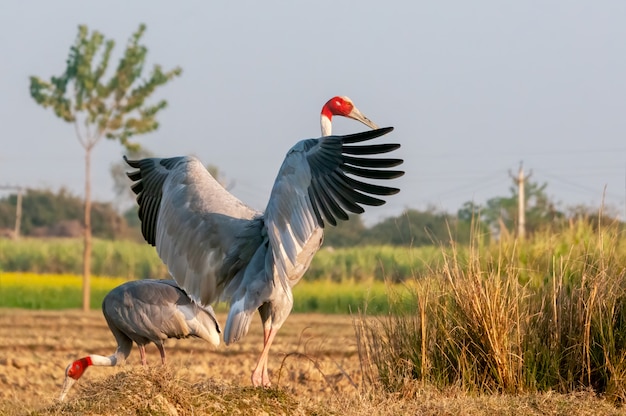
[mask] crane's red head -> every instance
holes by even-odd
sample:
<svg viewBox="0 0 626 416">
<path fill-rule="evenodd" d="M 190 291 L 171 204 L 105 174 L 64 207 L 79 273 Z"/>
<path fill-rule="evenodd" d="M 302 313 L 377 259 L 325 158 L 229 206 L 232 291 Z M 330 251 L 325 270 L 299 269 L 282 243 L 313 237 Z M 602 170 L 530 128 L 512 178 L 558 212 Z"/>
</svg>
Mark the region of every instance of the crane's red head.
<svg viewBox="0 0 626 416">
<path fill-rule="evenodd" d="M 354 105 L 351 99 L 345 96 L 336 96 L 327 101 L 323 107 L 321 113 L 321 120 L 322 136 L 330 135 L 332 131 L 332 117 L 335 115 L 354 119 L 364 124 L 373 129 L 377 129 L 378 126 L 361 113 Z"/>
<path fill-rule="evenodd" d="M 328 101 L 323 107 L 321 113 L 327 117 L 331 120 L 333 115 L 348 117 L 352 111 L 354 107 L 353 103 L 348 97 L 342 96 L 335 96 Z"/>
<path fill-rule="evenodd" d="M 91 357 L 88 356 L 75 361 L 69 365 L 66 369 L 65 373 L 65 377 L 61 393 L 58 400 L 63 401 L 74 383 L 82 376 L 84 372 L 92 363 Z"/>
<path fill-rule="evenodd" d="M 66 368 L 66 377 L 69 377 L 75 380 L 77 380 L 81 377 L 88 366 L 92 365 L 92 361 L 90 357 L 85 357 L 75 361 Z"/>
</svg>

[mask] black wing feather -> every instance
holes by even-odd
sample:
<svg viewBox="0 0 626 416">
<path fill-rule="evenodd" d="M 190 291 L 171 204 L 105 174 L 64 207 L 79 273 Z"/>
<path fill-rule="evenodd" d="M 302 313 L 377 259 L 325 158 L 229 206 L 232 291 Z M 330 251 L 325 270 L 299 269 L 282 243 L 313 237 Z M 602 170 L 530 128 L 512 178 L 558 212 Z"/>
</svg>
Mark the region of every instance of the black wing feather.
<svg viewBox="0 0 626 416">
<path fill-rule="evenodd" d="M 369 158 L 360 158 L 344 155 L 343 156 L 343 160 L 344 164 L 349 164 L 349 165 L 365 167 L 385 168 L 389 168 L 397 166 L 403 163 L 403 159 L 395 159 L 375 158 L 377 159 Z"/>
<path fill-rule="evenodd" d="M 307 158 L 311 171 L 312 176 L 308 191 L 312 207 L 319 225 L 323 228 L 325 223 L 336 225 L 337 220 L 348 220 L 348 215 L 345 210 L 355 213 L 361 213 L 365 210 L 361 205 L 379 206 L 386 202 L 371 195 L 387 196 L 397 193 L 400 189 L 370 183 L 359 180 L 347 175 L 370 179 L 385 180 L 397 178 L 403 175 L 404 171 L 387 169 L 403 164 L 403 160 L 394 158 L 378 158 L 374 156 L 387 153 L 397 149 L 402 145 L 393 143 L 347 146 L 345 144 L 358 143 L 370 140 L 391 132 L 394 128 L 385 128 L 344 136 L 332 136 L 321 138 L 311 144 L 307 150 L 309 154 Z M 368 158 L 348 156 L 349 155 L 369 155 L 373 156 Z"/>
<path fill-rule="evenodd" d="M 386 127 L 384 128 L 376 129 L 358 133 L 347 135 L 342 136 L 342 141 L 344 144 L 348 144 L 360 142 L 370 140 L 384 135 L 394 130 L 394 127 Z"/>
<path fill-rule="evenodd" d="M 403 171 L 387 170 L 382 170 L 364 169 L 344 164 L 342 167 L 343 171 L 358 176 L 366 178 L 375 179 L 393 179 L 401 176 L 405 173 Z"/>
<path fill-rule="evenodd" d="M 356 146 L 343 146 L 342 152 L 346 154 L 361 155 L 367 155 L 387 153 L 395 150 L 401 147 L 401 145 L 396 143 L 394 144 L 366 145 Z"/>
<path fill-rule="evenodd" d="M 168 171 L 173 169 L 184 157 L 177 157 L 165 159 L 149 158 L 138 160 L 130 160 L 124 155 L 124 159 L 129 166 L 139 170 L 127 173 L 128 177 L 135 183 L 130 187 L 137 196 L 137 202 L 139 206 L 138 214 L 141 221 L 141 227 L 142 233 L 147 242 L 154 246 L 156 243 L 156 236 L 157 220 L 161 203 L 163 183 L 167 177 Z M 149 194 L 146 190 L 152 190 Z"/>
</svg>

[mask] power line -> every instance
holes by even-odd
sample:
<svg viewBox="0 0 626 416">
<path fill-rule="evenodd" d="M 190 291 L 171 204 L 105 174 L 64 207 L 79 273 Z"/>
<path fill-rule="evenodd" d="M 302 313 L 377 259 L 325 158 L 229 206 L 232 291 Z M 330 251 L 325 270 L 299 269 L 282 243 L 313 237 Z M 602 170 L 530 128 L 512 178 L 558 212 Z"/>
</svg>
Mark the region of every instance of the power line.
<svg viewBox="0 0 626 416">
<path fill-rule="evenodd" d="M 500 171 L 497 172 L 493 172 L 478 179 L 473 179 L 469 182 L 465 182 L 464 184 L 455 186 L 444 191 L 436 193 L 434 197 L 444 198 L 451 195 L 456 194 L 460 191 L 464 190 L 468 190 L 471 184 L 478 182 L 482 184 L 477 187 L 471 187 L 471 191 L 475 192 L 486 189 L 490 187 L 494 184 L 498 182 L 502 181 L 502 179 L 499 175 Z"/>
<path fill-rule="evenodd" d="M 553 174 L 542 172 L 542 176 L 545 176 L 570 187 L 585 191 L 594 194 L 598 194 L 600 191 L 597 189 L 593 188 L 573 182 Z M 609 193 L 604 193 L 608 196 L 615 199 L 622 199 L 622 196 L 618 196 L 617 194 Z"/>
</svg>

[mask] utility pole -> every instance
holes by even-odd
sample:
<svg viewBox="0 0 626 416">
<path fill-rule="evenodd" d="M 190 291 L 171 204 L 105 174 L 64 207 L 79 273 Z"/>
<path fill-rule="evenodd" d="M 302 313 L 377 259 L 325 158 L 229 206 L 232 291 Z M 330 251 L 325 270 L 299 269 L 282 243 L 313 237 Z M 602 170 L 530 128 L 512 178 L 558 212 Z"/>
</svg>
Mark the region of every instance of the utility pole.
<svg viewBox="0 0 626 416">
<path fill-rule="evenodd" d="M 532 175 L 532 171 L 527 175 L 525 176 L 522 162 L 520 162 L 519 170 L 517 176 L 510 172 L 509 173 L 511 177 L 516 183 L 518 187 L 518 230 L 517 234 L 519 239 L 524 239 L 526 234 L 525 215 L 525 181 Z"/>
<path fill-rule="evenodd" d="M 17 191 L 16 214 L 15 224 L 14 229 L 14 238 L 19 240 L 20 234 L 21 225 L 22 209 L 22 200 L 23 188 L 19 186 L 12 186 L 6 185 L 4 186 L 0 186 L 0 190 L 13 190 Z"/>
<path fill-rule="evenodd" d="M 16 205 L 16 214 L 15 227 L 14 231 L 15 239 L 19 239 L 20 237 L 21 222 L 22 214 L 22 196 L 23 190 L 20 186 L 18 189 Z"/>
</svg>

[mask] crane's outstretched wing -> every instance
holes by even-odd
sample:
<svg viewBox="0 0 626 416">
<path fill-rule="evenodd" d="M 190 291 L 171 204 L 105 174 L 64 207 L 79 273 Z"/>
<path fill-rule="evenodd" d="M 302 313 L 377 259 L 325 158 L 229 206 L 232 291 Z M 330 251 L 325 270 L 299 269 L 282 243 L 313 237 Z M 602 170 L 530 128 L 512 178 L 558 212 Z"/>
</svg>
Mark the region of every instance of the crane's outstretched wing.
<svg viewBox="0 0 626 416">
<path fill-rule="evenodd" d="M 224 272 L 223 263 L 226 253 L 236 249 L 235 245 L 242 241 L 237 236 L 249 230 L 254 217 L 260 214 L 242 203 L 219 184 L 195 157 L 177 157 L 165 159 L 151 158 L 135 161 L 125 160 L 131 167 L 139 169 L 127 175 L 135 182 L 131 189 L 137 194 L 142 233 L 147 242 L 155 246 L 160 257 L 179 286 L 187 292 L 191 298 L 202 305 L 208 305 L 218 299 L 229 277 L 228 273 L 237 273 L 237 268 L 231 266 Z"/>
<path fill-rule="evenodd" d="M 384 204 L 384 200 L 377 197 L 396 194 L 399 189 L 360 180 L 354 177 L 378 180 L 392 179 L 404 175 L 403 171 L 388 169 L 404 163 L 402 159 L 381 158 L 377 156 L 400 148 L 399 143 L 352 145 L 374 139 L 392 131 L 390 127 L 344 136 L 331 136 L 300 141 L 288 152 L 275 181 L 264 217 L 274 256 L 276 270 L 285 286 L 287 279 L 298 280 L 308 266 L 313 255 L 319 246 L 319 241 L 309 241 L 321 238 L 317 231 L 326 224 L 336 225 L 338 220 L 348 220 L 348 212 L 360 213 L 364 211 L 362 205 L 378 206 Z"/>
</svg>

